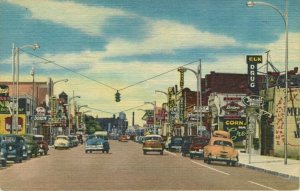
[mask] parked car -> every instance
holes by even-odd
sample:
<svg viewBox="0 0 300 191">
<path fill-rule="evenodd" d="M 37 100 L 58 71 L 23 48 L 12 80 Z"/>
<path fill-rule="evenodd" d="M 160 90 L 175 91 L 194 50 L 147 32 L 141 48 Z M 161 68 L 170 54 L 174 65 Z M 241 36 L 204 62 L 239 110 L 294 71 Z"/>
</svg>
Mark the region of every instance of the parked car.
<svg viewBox="0 0 300 191">
<path fill-rule="evenodd" d="M 177 151 L 181 152 L 181 148 L 183 143 L 183 137 L 181 137 L 173 136 L 172 138 L 171 136 L 170 143 L 168 145 L 168 150 L 171 151 Z"/>
<path fill-rule="evenodd" d="M 189 153 L 191 159 L 193 159 L 195 157 L 203 157 L 203 151 L 204 147 L 208 144 L 210 139 L 207 137 L 194 137 L 192 140 L 192 142 L 190 146 Z"/>
<path fill-rule="evenodd" d="M 229 165 L 235 166 L 239 159 L 238 156 L 238 151 L 234 149 L 234 145 L 232 140 L 230 139 L 229 134 L 230 133 L 223 131 L 225 132 L 217 131 L 219 132 L 214 132 L 207 146 L 204 147 L 204 162 L 210 164 L 212 160 L 213 161 L 217 161 L 226 162 L 228 166 Z"/>
<path fill-rule="evenodd" d="M 54 142 L 54 148 L 57 149 L 66 149 L 70 148 L 70 144 L 69 137 L 64 135 L 61 135 L 57 136 Z"/>
<path fill-rule="evenodd" d="M 7 151 L 7 160 L 9 161 L 13 161 L 16 163 L 21 163 L 23 159 L 23 149 L 24 143 L 22 143 L 23 139 L 18 135 L 10 134 L 6 134 L 8 135 L 3 135 L 3 142 L 5 143 Z"/>
<path fill-rule="evenodd" d="M 118 141 L 123 142 L 128 142 L 128 138 L 127 135 L 120 135 L 118 139 Z"/>
<path fill-rule="evenodd" d="M 184 138 L 184 139 L 181 149 L 182 156 L 185 156 L 189 154 L 190 152 L 190 146 L 192 142 L 192 138 L 196 136 L 187 136 L 185 137 Z"/>
<path fill-rule="evenodd" d="M 39 146 L 35 140 L 35 139 L 34 135 L 28 134 L 26 134 L 23 136 L 27 145 L 28 151 L 28 156 L 30 157 L 35 156 L 36 158 L 39 152 Z"/>
<path fill-rule="evenodd" d="M 40 155 L 47 155 L 49 150 L 49 146 L 47 141 L 44 140 L 44 136 L 42 135 L 34 135 L 34 138 L 39 147 L 39 150 L 38 151 Z"/>
<path fill-rule="evenodd" d="M 79 142 L 77 138 L 77 136 L 73 135 L 69 135 L 68 138 L 69 136 L 70 146 L 70 147 L 74 147 L 78 146 Z"/>
<path fill-rule="evenodd" d="M 86 141 L 85 144 L 85 153 L 89 153 L 88 152 L 92 153 L 94 151 L 102 151 L 102 153 L 107 152 L 105 153 L 109 153 L 110 147 L 108 140 L 102 139 L 104 138 L 100 138 L 93 136 L 89 136 Z"/>
<path fill-rule="evenodd" d="M 0 135 L 0 159 L 2 167 L 5 167 L 7 163 L 7 150 L 6 145 L 3 140 L 3 135 Z"/>
<path fill-rule="evenodd" d="M 164 144 L 160 135 L 148 135 L 144 137 L 143 147 L 142 147 L 144 156 L 148 152 L 159 152 L 161 156 L 162 155 L 163 155 L 164 148 Z"/>
</svg>

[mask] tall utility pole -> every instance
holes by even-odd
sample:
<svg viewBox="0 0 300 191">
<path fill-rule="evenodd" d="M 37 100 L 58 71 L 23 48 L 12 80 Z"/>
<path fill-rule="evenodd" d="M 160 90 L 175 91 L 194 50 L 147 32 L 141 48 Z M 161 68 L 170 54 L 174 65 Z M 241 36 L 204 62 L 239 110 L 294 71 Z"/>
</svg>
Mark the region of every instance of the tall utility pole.
<svg viewBox="0 0 300 191">
<path fill-rule="evenodd" d="M 31 114 L 33 117 L 34 113 L 35 97 L 35 73 L 34 66 L 32 66 L 32 69 L 30 75 L 31 73 L 32 79 L 32 103 Z M 30 132 L 31 134 L 34 127 L 34 120 L 31 120 L 31 127 Z"/>
</svg>

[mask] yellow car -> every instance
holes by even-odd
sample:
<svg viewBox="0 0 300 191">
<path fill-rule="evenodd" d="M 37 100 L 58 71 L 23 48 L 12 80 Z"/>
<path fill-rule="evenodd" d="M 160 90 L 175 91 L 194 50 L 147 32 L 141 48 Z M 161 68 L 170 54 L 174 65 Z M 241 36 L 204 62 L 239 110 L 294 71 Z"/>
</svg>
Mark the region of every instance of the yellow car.
<svg viewBox="0 0 300 191">
<path fill-rule="evenodd" d="M 238 152 L 234 147 L 233 141 L 230 139 L 226 133 L 218 132 L 219 133 L 214 133 L 210 140 L 208 145 L 204 147 L 204 162 L 210 164 L 212 160 L 213 161 L 217 161 L 226 162 L 228 166 L 229 165 L 235 166 L 239 160 L 238 156 Z"/>
<path fill-rule="evenodd" d="M 60 136 L 57 136 L 55 141 L 54 144 L 54 148 L 57 149 L 66 149 L 70 148 L 70 141 L 68 136 L 62 135 L 58 135 Z"/>
<path fill-rule="evenodd" d="M 148 153 L 146 152 L 159 152 L 161 156 L 162 154 L 163 156 L 164 145 L 162 141 L 162 137 L 159 135 L 148 135 L 144 137 L 143 148 L 143 153 L 144 155 Z"/>
</svg>

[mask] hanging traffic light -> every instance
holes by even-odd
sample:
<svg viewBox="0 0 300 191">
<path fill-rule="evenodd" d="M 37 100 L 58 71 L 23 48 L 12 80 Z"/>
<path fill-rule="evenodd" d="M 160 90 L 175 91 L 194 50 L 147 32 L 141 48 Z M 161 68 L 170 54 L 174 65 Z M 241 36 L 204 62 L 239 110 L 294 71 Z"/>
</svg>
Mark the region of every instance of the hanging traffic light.
<svg viewBox="0 0 300 191">
<path fill-rule="evenodd" d="M 115 95 L 115 100 L 116 102 L 120 102 L 120 93 L 117 91 Z"/>
</svg>

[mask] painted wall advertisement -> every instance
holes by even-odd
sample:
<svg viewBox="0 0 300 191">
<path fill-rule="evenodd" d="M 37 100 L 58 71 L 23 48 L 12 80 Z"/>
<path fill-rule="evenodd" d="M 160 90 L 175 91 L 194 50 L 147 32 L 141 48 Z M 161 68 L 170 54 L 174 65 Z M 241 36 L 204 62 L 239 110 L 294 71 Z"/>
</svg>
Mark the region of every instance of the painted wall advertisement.
<svg viewBox="0 0 300 191">
<path fill-rule="evenodd" d="M 12 119 L 10 114 L 1 114 L 0 117 L 0 134 L 10 134 L 11 127 L 12 123 Z M 21 135 L 25 134 L 26 129 L 25 126 L 26 122 L 26 118 L 25 114 L 19 114 L 18 117 L 18 129 L 12 129 L 12 132 Z M 17 130 L 17 133 L 16 132 Z"/>
<path fill-rule="evenodd" d="M 247 126 L 246 117 L 242 117 L 239 119 L 225 119 L 223 120 L 224 130 L 229 132 L 232 140 L 234 141 L 232 142 L 238 142 L 242 141 L 246 139 L 247 131 Z"/>
<path fill-rule="evenodd" d="M 300 138 L 299 134 L 300 130 L 300 89 L 291 88 L 288 93 L 288 99 L 287 122 L 287 136 L 288 156 L 300 156 L 300 146 L 299 144 Z M 274 104 L 274 111 L 275 115 L 274 122 L 274 151 L 276 155 L 283 155 L 284 151 L 285 137 L 285 109 L 284 105 L 285 101 L 285 94 L 284 89 L 276 89 L 276 94 Z"/>
</svg>

